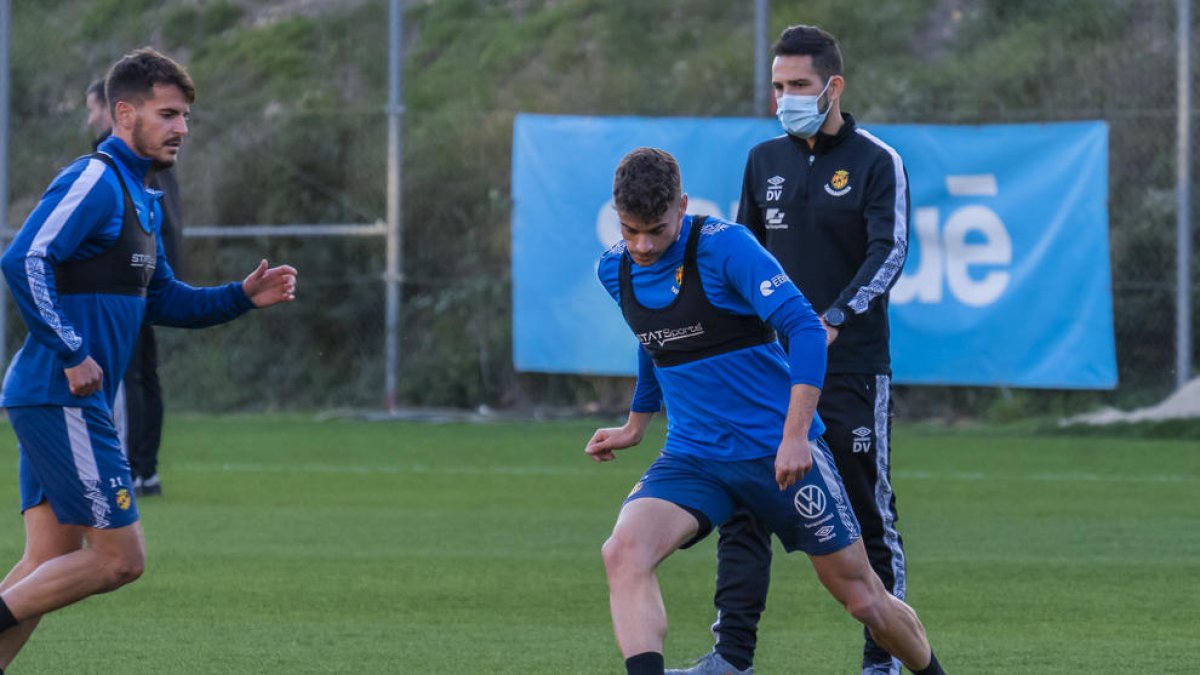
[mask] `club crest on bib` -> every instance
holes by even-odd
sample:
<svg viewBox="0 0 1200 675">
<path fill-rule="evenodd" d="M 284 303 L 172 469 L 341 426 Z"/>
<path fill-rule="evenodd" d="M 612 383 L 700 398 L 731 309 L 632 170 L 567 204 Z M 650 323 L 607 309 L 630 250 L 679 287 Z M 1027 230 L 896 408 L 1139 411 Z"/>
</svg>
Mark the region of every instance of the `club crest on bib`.
<svg viewBox="0 0 1200 675">
<path fill-rule="evenodd" d="M 852 188 L 849 184 L 849 173 L 845 170 L 836 170 L 824 188 L 828 194 L 840 197 L 849 192 Z"/>
</svg>

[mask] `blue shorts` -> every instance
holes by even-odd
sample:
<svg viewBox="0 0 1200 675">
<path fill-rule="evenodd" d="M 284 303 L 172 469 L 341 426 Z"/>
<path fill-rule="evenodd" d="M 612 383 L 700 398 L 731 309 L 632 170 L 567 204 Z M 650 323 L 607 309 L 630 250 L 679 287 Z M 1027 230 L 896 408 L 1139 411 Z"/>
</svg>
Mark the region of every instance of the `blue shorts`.
<svg viewBox="0 0 1200 675">
<path fill-rule="evenodd" d="M 801 480 L 781 492 L 775 480 L 774 457 L 723 462 L 683 455 L 663 453 L 656 459 L 626 500 L 650 497 L 672 502 L 696 516 L 701 525 L 697 536 L 685 544 L 685 548 L 703 539 L 712 529 L 728 520 L 738 506 L 745 506 L 778 537 L 787 551 L 802 551 L 810 555 L 829 554 L 847 547 L 860 537 L 859 524 L 850 506 L 829 449 L 822 439 L 810 441 L 814 467 Z"/>
<path fill-rule="evenodd" d="M 19 475 L 22 512 L 47 500 L 58 521 L 65 525 L 78 525 L 104 529 L 124 527 L 137 521 L 139 517 L 133 494 L 129 465 L 110 414 L 91 407 L 21 406 L 8 408 L 7 412 L 19 445 Z"/>
</svg>

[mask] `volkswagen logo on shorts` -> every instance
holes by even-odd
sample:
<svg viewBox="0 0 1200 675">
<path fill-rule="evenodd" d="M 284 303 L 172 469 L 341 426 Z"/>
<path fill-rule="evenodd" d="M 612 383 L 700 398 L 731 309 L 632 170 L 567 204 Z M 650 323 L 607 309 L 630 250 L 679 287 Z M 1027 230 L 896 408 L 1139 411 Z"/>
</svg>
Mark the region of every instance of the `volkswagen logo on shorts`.
<svg viewBox="0 0 1200 675">
<path fill-rule="evenodd" d="M 794 504 L 799 514 L 810 519 L 816 518 L 824 512 L 826 504 L 826 495 L 817 485 L 806 485 L 797 492 L 794 499 Z"/>
</svg>

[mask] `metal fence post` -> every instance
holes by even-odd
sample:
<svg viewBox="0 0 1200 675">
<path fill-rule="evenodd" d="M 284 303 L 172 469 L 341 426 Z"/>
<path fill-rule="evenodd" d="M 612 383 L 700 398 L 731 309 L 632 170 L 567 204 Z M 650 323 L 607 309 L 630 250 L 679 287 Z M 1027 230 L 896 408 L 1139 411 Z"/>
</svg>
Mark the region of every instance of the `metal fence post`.
<svg viewBox="0 0 1200 675">
<path fill-rule="evenodd" d="M 769 116 L 769 110 L 768 89 L 769 85 L 768 72 L 769 66 L 767 58 L 767 35 L 770 11 L 770 5 L 769 0 L 755 0 L 755 26 L 754 85 L 755 89 L 753 97 L 754 105 L 753 115 L 758 116 Z"/>
<path fill-rule="evenodd" d="M 403 111 L 402 92 L 402 28 L 404 0 L 391 0 L 389 11 L 389 93 L 387 109 L 388 129 L 387 218 L 388 222 L 386 283 L 385 402 L 388 410 L 394 410 L 396 405 L 399 352 L 402 323 L 401 311 L 403 276 L 403 233 L 402 200 L 403 170 L 401 136 Z"/>
<path fill-rule="evenodd" d="M 1191 0 L 1178 0 L 1178 43 L 1177 90 L 1178 112 L 1177 143 L 1177 224 L 1177 264 L 1176 387 L 1181 388 L 1189 381 L 1191 370 L 1191 290 L 1190 251 L 1191 244 L 1190 211 L 1190 137 L 1191 110 L 1190 93 L 1190 48 Z"/>
<path fill-rule="evenodd" d="M 10 228 L 7 217 L 8 203 L 8 143 L 10 104 L 10 85 L 11 73 L 9 60 L 11 24 L 11 11 L 10 0 L 0 0 L 0 251 L 7 245 Z M 7 363 L 7 285 L 0 282 L 0 367 L 5 367 Z"/>
</svg>

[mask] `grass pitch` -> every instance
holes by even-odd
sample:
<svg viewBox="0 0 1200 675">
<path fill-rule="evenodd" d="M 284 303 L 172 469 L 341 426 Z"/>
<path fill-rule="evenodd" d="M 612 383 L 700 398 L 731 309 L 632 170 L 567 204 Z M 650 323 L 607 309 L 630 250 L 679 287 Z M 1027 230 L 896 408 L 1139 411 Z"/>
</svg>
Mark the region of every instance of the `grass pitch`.
<svg viewBox="0 0 1200 675">
<path fill-rule="evenodd" d="M 612 636 L 600 552 L 621 501 L 661 444 L 661 431 L 611 465 L 595 465 L 581 453 L 594 422 L 458 425 L 316 421 L 304 417 L 169 418 L 163 454 L 164 496 L 140 502 L 148 543 L 148 572 L 138 583 L 48 616 L 10 673 L 547 673 L 623 673 Z M 1193 673 L 1200 640 L 1200 442 L 1039 435 L 1015 431 L 955 431 L 901 425 L 895 433 L 893 469 L 909 562 L 910 600 L 920 613 L 943 662 L 952 673 Z M 761 634 L 757 673 L 855 673 L 861 631 L 819 587 L 806 559 L 777 555 L 771 597 Z M 709 649 L 715 538 L 668 560 L 659 572 L 672 625 L 665 652 L 669 664 L 681 664 Z M 11 469 L 0 482 L 0 559 L 9 566 L 20 554 L 22 527 L 16 512 L 15 448 L 11 430 L 0 432 L 0 451 Z"/>
</svg>

